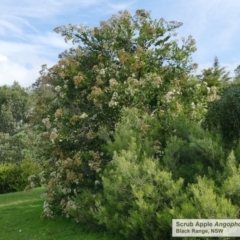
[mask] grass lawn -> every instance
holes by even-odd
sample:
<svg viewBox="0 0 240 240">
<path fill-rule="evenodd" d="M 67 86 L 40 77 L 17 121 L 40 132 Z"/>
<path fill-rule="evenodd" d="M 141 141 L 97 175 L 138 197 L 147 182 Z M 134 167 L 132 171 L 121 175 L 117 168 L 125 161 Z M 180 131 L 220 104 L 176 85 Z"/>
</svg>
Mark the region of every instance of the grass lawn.
<svg viewBox="0 0 240 240">
<path fill-rule="evenodd" d="M 45 219 L 40 218 L 44 199 L 39 198 L 44 189 L 39 188 L 28 192 L 21 192 L 5 194 L 0 194 L 0 240 L 70 240 L 118 240 L 123 239 L 117 236 L 116 237 L 104 232 L 99 232 L 92 230 L 88 230 L 82 226 L 65 218 Z"/>
</svg>

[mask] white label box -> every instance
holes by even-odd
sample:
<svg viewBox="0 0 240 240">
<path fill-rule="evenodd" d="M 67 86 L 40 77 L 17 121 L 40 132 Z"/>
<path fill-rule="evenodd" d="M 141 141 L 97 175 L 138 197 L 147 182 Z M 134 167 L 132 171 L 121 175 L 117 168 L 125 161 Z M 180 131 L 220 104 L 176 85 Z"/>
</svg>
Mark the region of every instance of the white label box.
<svg viewBox="0 0 240 240">
<path fill-rule="evenodd" d="M 172 222 L 172 236 L 175 237 L 240 237 L 240 219 L 173 219 Z"/>
</svg>

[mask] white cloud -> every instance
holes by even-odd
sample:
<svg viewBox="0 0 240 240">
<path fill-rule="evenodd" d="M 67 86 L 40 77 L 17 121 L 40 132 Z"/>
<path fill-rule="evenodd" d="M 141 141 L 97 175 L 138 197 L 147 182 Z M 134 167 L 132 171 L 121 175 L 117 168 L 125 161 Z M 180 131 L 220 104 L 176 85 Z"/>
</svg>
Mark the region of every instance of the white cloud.
<svg viewBox="0 0 240 240">
<path fill-rule="evenodd" d="M 34 69 L 28 70 L 21 65 L 10 61 L 5 61 L 7 62 L 0 62 L 0 70 L 1 76 L 0 81 L 0 85 L 12 85 L 14 81 L 18 81 L 20 84 L 21 82 L 21 86 L 25 87 L 29 86 L 29 83 L 33 83 L 35 81 L 37 77 L 36 75 L 37 71 L 36 70 L 38 69 Z"/>
<path fill-rule="evenodd" d="M 8 58 L 5 56 L 0 54 L 0 62 L 4 62 L 8 61 Z"/>
<path fill-rule="evenodd" d="M 56 48 L 52 46 L 53 42 L 49 41 L 48 45 L 41 44 L 41 39 L 39 43 L 23 43 L 0 41 L 1 50 L 0 55 L 0 85 L 6 84 L 11 85 L 14 81 L 18 81 L 22 86 L 26 87 L 34 83 L 39 76 L 39 72 L 41 69 L 41 65 L 46 64 L 50 66 L 57 62 L 57 56 L 56 51 L 58 52 L 60 48 Z"/>
<path fill-rule="evenodd" d="M 122 10 L 127 9 L 133 12 L 137 9 L 142 9 L 151 10 L 153 17 L 159 18 L 163 17 L 167 20 L 174 20 L 183 22 L 184 24 L 179 30 L 179 38 L 191 34 L 196 41 L 198 50 L 193 56 L 194 61 L 199 63 L 199 69 L 212 66 L 213 61 L 215 56 L 218 56 L 221 66 L 227 66 L 232 72 L 236 66 L 240 64 L 240 57 L 238 52 L 240 39 L 240 27 L 239 23 L 240 9 L 240 1 L 232 0 L 193 0 L 195 1 L 183 0 L 179 1 L 173 0 L 132 1 L 102 0 L 40 0 L 36 1 L 28 0 L 1 0 L 0 7 L 0 85 L 4 82 L 6 83 L 17 80 L 24 85 L 29 85 L 35 81 L 38 76 L 41 65 L 46 63 L 51 64 L 56 63 L 58 54 L 71 46 L 66 45 L 62 37 L 51 30 L 61 24 L 76 23 L 84 23 L 89 26 L 98 25 L 100 20 L 107 20 L 109 15 L 116 14 L 118 10 Z"/>
<path fill-rule="evenodd" d="M 232 73 L 233 66 L 236 66 L 237 61 L 240 65 L 239 45 L 240 39 L 240 26 L 239 22 L 240 10 L 240 1 L 232 0 L 224 1 L 226 0 L 193 0 L 195 1 L 183 0 L 179 1 L 169 0 L 167 4 L 165 0 L 157 6 L 157 3 L 152 10 L 155 16 L 164 17 L 168 20 L 174 20 L 183 22 L 183 26 L 178 31 L 180 36 L 192 35 L 196 42 L 198 51 L 194 55 L 194 60 L 199 64 L 199 68 L 211 62 L 211 67 L 215 56 L 219 57 L 221 65 L 229 67 Z"/>
<path fill-rule="evenodd" d="M 50 17 L 51 18 L 57 15 L 62 15 L 62 13 L 67 11 L 71 11 L 77 8 L 78 9 L 84 8 L 99 4 L 103 1 L 101 0 L 60 0 L 62 1 L 56 0 L 40 0 L 36 1 L 28 0 L 10 0 L 12 1 L 6 0 L 1 0 L 1 6 L 0 15 L 4 14 L 5 13 L 9 13 L 14 16 L 28 17 L 33 18 L 38 18 L 42 20 L 48 21 Z"/>
<path fill-rule="evenodd" d="M 0 26 L 1 26 L 0 30 L 0 34 L 3 35 L 7 36 L 9 33 L 10 32 L 12 34 L 18 34 L 18 35 L 22 33 L 22 31 L 15 25 L 8 21 L 1 19 L 0 20 Z"/>
<path fill-rule="evenodd" d="M 113 14 L 114 12 L 114 14 L 118 12 L 120 10 L 130 10 L 135 1 L 130 1 L 132 2 L 121 3 L 117 3 L 115 4 L 108 2 L 109 9 L 108 12 Z"/>
<path fill-rule="evenodd" d="M 42 59 L 35 56 L 30 57 L 31 62 L 22 62 L 11 60 L 4 56 L 0 56 L 0 85 L 12 85 L 14 81 L 16 81 L 20 83 L 22 87 L 27 87 L 29 86 L 36 81 L 39 76 L 39 72 L 41 68 L 42 63 L 46 63 L 50 68 L 54 63 L 46 59 Z M 1 61 L 2 57 L 4 61 Z M 34 59 L 34 61 L 31 60 Z"/>
<path fill-rule="evenodd" d="M 63 38 L 63 37 L 58 34 L 54 32 L 46 32 L 46 33 L 39 35 L 41 34 L 33 35 L 28 35 L 27 38 L 29 41 L 29 42 L 44 46 L 45 47 L 49 46 L 51 47 L 63 49 L 65 48 L 69 48 L 69 45 L 67 45 Z"/>
</svg>

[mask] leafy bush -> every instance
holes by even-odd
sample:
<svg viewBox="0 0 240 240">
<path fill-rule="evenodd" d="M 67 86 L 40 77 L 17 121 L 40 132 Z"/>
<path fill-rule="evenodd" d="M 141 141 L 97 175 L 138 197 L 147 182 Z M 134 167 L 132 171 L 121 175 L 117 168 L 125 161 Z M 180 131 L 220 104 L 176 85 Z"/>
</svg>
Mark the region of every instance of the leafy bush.
<svg viewBox="0 0 240 240">
<path fill-rule="evenodd" d="M 23 161 L 21 162 L 16 164 L 10 163 L 4 163 L 0 164 L 0 193 L 5 193 L 17 191 L 21 191 L 25 189 L 29 182 L 28 179 L 30 177 L 34 177 L 34 174 L 37 174 L 40 170 L 40 168 L 37 163 L 36 163 L 32 161 Z"/>
<path fill-rule="evenodd" d="M 171 213 L 173 219 L 234 219 L 239 218 L 239 205 L 232 203 L 231 199 L 227 198 L 220 188 L 215 185 L 213 180 L 206 177 L 207 176 L 201 177 L 200 176 L 196 178 L 197 182 L 193 184 L 189 184 L 187 188 L 185 189 L 184 194 L 181 198 L 181 202 L 180 206 L 175 206 Z M 196 237 L 185 237 L 184 240 L 192 239 L 196 239 Z M 203 237 L 198 239 L 204 240 L 207 237 Z M 170 239 L 170 236 L 165 239 Z M 222 239 L 222 237 L 218 237 L 220 238 L 215 239 Z"/>
<path fill-rule="evenodd" d="M 97 202 L 97 209 L 95 213 L 96 218 L 110 230 L 115 232 L 119 232 L 127 238 L 150 239 L 156 239 L 169 238 L 171 231 L 171 209 L 178 203 L 182 188 L 183 180 L 173 181 L 170 173 L 161 169 L 157 160 L 146 156 L 139 156 L 139 147 L 134 138 L 132 138 L 127 150 L 123 150 L 115 154 L 112 161 L 105 170 L 102 177 L 103 185 L 103 199 Z"/>
<path fill-rule="evenodd" d="M 36 155 L 39 150 L 38 146 L 40 141 L 36 135 L 36 133 L 30 123 L 32 118 L 33 109 L 37 109 L 34 106 L 35 100 L 31 91 L 23 88 L 16 82 L 11 86 L 0 86 L 0 163 L 17 163 L 26 160 L 37 159 Z"/>
<path fill-rule="evenodd" d="M 154 145 L 158 138 L 157 134 L 159 127 L 156 123 L 156 117 L 141 113 L 135 109 L 123 109 L 121 119 L 116 128 L 113 141 L 108 141 L 108 150 L 114 153 L 113 159 L 107 166 L 102 175 L 103 192 L 101 197 L 96 200 L 96 207 L 92 207 L 92 212 L 102 225 L 114 232 L 121 232 L 126 238 L 151 239 L 171 239 L 171 218 L 237 218 L 237 205 L 233 205 L 220 190 L 222 181 L 227 175 L 219 176 L 224 168 L 224 154 L 219 140 L 203 129 L 197 124 L 192 123 L 180 117 L 171 120 L 169 124 L 170 136 L 163 156 L 157 155 L 161 159 L 154 158 L 156 150 L 162 150 L 162 145 Z M 140 128 L 145 125 L 150 128 Z"/>
<path fill-rule="evenodd" d="M 226 86 L 231 77 L 229 76 L 230 72 L 227 72 L 225 67 L 220 67 L 220 65 L 217 57 L 215 57 L 214 60 L 213 66 L 207 69 L 205 69 L 203 70 L 201 75 L 198 75 L 199 80 L 204 81 L 208 84 L 209 87 L 221 87 L 225 85 Z"/>
<path fill-rule="evenodd" d="M 164 155 L 162 160 L 164 165 L 168 171 L 172 172 L 174 179 L 183 178 L 186 184 L 195 182 L 197 176 L 202 176 L 206 175 L 213 178 L 215 180 L 220 184 L 221 180 L 221 176 L 224 169 L 225 163 L 225 158 L 224 153 L 221 142 L 217 137 L 212 135 L 210 132 L 206 131 L 197 123 L 191 122 L 181 115 L 180 117 L 171 120 L 169 124 L 169 135 L 166 146 L 164 150 Z"/>
<path fill-rule="evenodd" d="M 37 141 L 36 140 L 37 138 L 33 130 L 30 130 L 29 126 L 24 126 L 17 132 L 13 135 L 11 135 L 7 133 L 1 133 L 0 131 L 0 162 L 3 163 L 17 163 L 26 160 L 36 159 L 36 155 L 37 151 L 39 151 L 36 145 Z"/>
<path fill-rule="evenodd" d="M 206 118 L 205 126 L 212 130 L 219 131 L 224 141 L 226 147 L 229 149 L 237 145 L 240 137 L 240 84 L 233 84 L 223 89 L 220 95 L 220 99 L 217 100 L 209 104 L 208 112 Z"/>
<path fill-rule="evenodd" d="M 0 86 L 0 132 L 4 133 L 8 133 L 12 135 L 23 125 L 29 121 L 29 110 L 31 106 L 30 94 L 16 82 L 14 82 L 12 86 Z"/>
<path fill-rule="evenodd" d="M 231 199 L 232 202 L 238 206 L 240 206 L 240 166 L 237 162 L 233 151 L 232 151 L 229 156 L 228 159 L 225 173 L 225 177 L 226 177 L 221 190 L 227 197 Z"/>
</svg>

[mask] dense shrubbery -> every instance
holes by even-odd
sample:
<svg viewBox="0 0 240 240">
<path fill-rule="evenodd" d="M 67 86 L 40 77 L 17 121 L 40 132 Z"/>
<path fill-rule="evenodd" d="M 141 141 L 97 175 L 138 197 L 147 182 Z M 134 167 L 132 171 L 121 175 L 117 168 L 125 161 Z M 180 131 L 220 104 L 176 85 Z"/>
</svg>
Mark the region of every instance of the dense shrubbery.
<svg viewBox="0 0 240 240">
<path fill-rule="evenodd" d="M 209 110 L 207 115 L 206 126 L 210 129 L 218 130 L 221 134 L 226 147 L 231 149 L 232 146 L 236 146 L 238 144 L 240 136 L 240 84 L 232 84 L 222 89 L 219 100 L 212 102 L 209 106 Z"/>
<path fill-rule="evenodd" d="M 226 164 L 225 157 L 221 141 L 218 136 L 215 136 L 209 132 L 201 128 L 200 125 L 192 121 L 187 120 L 185 116 L 180 116 L 171 120 L 170 125 L 169 131 L 169 135 L 166 146 L 164 150 L 164 155 L 162 159 L 164 165 L 173 175 L 175 180 L 179 178 L 179 177 L 184 178 L 185 184 L 195 182 L 197 176 L 202 176 L 206 175 L 212 178 L 219 183 L 220 183 L 222 179 L 221 176 Z"/>
<path fill-rule="evenodd" d="M 34 97 L 34 93 L 29 90 L 23 88 L 16 82 L 11 86 L 1 86 L 0 89 L 0 193 L 3 193 L 22 190 L 29 184 L 28 179 L 29 175 L 35 174 L 37 175 L 40 171 L 40 163 L 37 162 L 39 154 L 41 154 L 40 145 L 40 139 L 31 123 L 35 100 Z"/>
<path fill-rule="evenodd" d="M 234 182 L 238 176 L 235 163 L 228 159 L 223 165 L 225 158 L 219 142 L 214 140 L 213 136 L 195 124 L 178 117 L 169 125 L 176 130 L 172 132 L 176 138 L 171 138 L 165 149 L 165 153 L 156 154 L 162 148 L 156 144 L 158 136 L 152 133 L 157 130 L 154 116 L 139 113 L 136 109 L 124 109 L 123 114 L 115 133 L 113 142 L 108 142 L 108 148 L 110 152 L 114 151 L 113 159 L 108 165 L 101 176 L 103 184 L 102 196 L 96 200 L 96 206 L 92 209 L 93 215 L 102 224 L 112 231 L 121 232 L 126 238 L 151 239 L 169 238 L 171 234 L 171 219 L 176 218 L 236 218 L 238 213 L 238 206 L 231 203 L 237 203 L 234 199 L 237 195 L 238 188 Z M 230 172 L 222 175 L 225 165 L 233 168 Z M 149 126 L 145 134 L 141 126 L 145 125 Z M 178 145 L 183 142 L 183 146 Z"/>
<path fill-rule="evenodd" d="M 181 198 L 177 198 L 181 194 L 183 183 L 183 179 L 173 181 L 171 173 L 165 170 L 159 161 L 155 156 L 161 155 L 161 148 L 157 140 L 158 138 L 152 128 L 156 122 L 155 116 L 151 116 L 146 113 L 142 114 L 135 109 L 123 109 L 121 120 L 115 132 L 113 142 L 109 141 L 108 146 L 109 152 L 113 152 L 113 158 L 106 168 L 101 176 L 103 184 L 103 189 L 102 198 L 96 201 L 95 211 L 93 211 L 95 217 L 111 231 L 121 232 L 126 238 L 151 239 L 157 239 L 169 236 L 171 229 L 171 210 L 180 203 Z"/>
<path fill-rule="evenodd" d="M 35 162 L 31 161 L 23 161 L 17 164 L 15 163 L 1 163 L 0 166 L 0 193 L 5 193 L 17 191 L 21 191 L 25 189 L 29 182 L 30 178 L 28 177 L 33 178 L 40 173 L 40 169 L 39 165 Z M 39 186 L 39 182 L 35 181 L 35 186 Z"/>
</svg>

